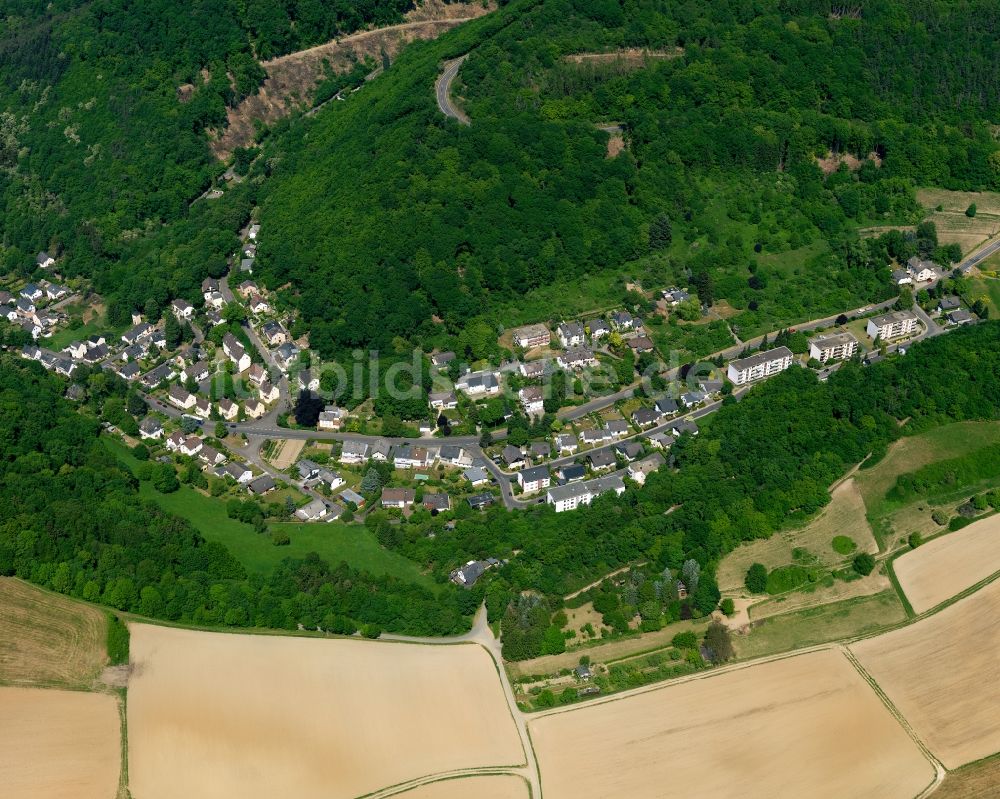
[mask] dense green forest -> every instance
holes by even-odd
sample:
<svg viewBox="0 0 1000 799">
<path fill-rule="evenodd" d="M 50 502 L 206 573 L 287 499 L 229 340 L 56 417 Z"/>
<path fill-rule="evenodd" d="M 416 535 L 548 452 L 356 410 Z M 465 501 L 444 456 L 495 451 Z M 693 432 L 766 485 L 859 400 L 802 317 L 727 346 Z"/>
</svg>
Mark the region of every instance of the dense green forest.
<svg viewBox="0 0 1000 799">
<path fill-rule="evenodd" d="M 77 413 L 60 395 L 64 384 L 34 364 L 3 356 L 0 365 L 0 441 L 0 571 L 121 609 L 193 623 L 294 628 L 299 624 L 347 633 L 357 628 L 440 635 L 460 629 L 484 597 L 492 619 L 505 618 L 509 657 L 530 657 L 562 646 L 549 621 L 565 594 L 632 560 L 646 559 L 651 573 L 681 575 L 694 590 L 682 603 L 667 591 L 655 593 L 665 614 L 682 618 L 709 613 L 720 598 L 713 575 L 719 559 L 742 541 L 765 537 L 789 523 L 801 522 L 829 501 L 827 487 L 849 467 L 870 455 L 877 460 L 895 438 L 954 420 L 1000 418 L 1000 322 L 988 322 L 915 344 L 908 354 L 865 367 L 849 362 L 822 384 L 810 370 L 792 368 L 707 418 L 698 437 L 683 436 L 672 448 L 676 468 L 651 474 L 645 486 L 602 498 L 572 513 L 556 514 L 546 505 L 511 513 L 498 506 L 481 515 L 462 505 L 452 530 L 443 518 L 420 514 L 394 525 L 379 511 L 366 521 L 381 544 L 417 562 L 443 584 L 449 571 L 471 558 L 498 557 L 511 561 L 468 592 L 444 584 L 436 593 L 390 577 L 377 578 L 312 557 L 286 562 L 270 576 L 247 576 L 227 549 L 204 541 L 189 525 L 140 500 L 136 481 L 97 441 L 99 426 L 89 411 L 124 427 L 130 404 L 125 384 L 100 373 L 73 376 L 87 387 L 89 412 Z M 629 615 L 609 605 L 610 618 Z M 637 599 L 653 602 L 635 585 Z"/>
<path fill-rule="evenodd" d="M 234 235 L 249 213 L 245 190 L 221 212 L 190 204 L 224 168 L 210 154 L 206 130 L 225 125 L 227 108 L 257 89 L 265 74 L 258 61 L 306 47 L 367 25 L 398 22 L 413 0 L 190 0 L 15 0 L 4 3 L 0 23 L 0 270 L 29 270 L 39 249 L 65 253 L 63 271 L 93 277 L 100 291 L 121 298 L 119 305 L 142 309 L 149 297 L 184 296 L 207 274 L 217 274 L 235 247 Z"/>
<path fill-rule="evenodd" d="M 742 312 L 735 323 L 758 333 L 767 321 L 814 317 L 886 295 L 889 263 L 859 248 L 854 230 L 861 225 L 916 222 L 921 216 L 912 191 L 915 183 L 974 189 L 1000 186 L 1000 156 L 988 123 L 1000 121 L 1000 66 L 995 56 L 1000 10 L 993 2 L 866 2 L 858 19 L 833 15 L 829 1 L 672 3 L 650 1 L 520 0 L 431 43 L 408 48 L 394 68 L 349 103 L 339 104 L 275 141 L 270 176 L 262 191 L 264 234 L 260 257 L 274 286 L 293 279 L 316 347 L 326 355 L 373 341 L 386 347 L 395 336 L 424 342 L 442 330 L 457 333 L 476 316 L 495 326 L 518 323 L 517 300 L 529 292 L 609 271 L 632 270 L 657 282 L 693 283 L 706 303 L 724 297 Z M 439 113 L 431 89 L 442 59 L 468 52 L 456 89 L 473 123 L 463 127 Z M 679 53 L 677 58 L 578 64 L 564 60 L 567 54 L 631 47 Z M 830 152 L 858 156 L 860 168 L 823 173 L 816 160 Z M 605 157 L 608 134 L 596 127 L 612 121 L 621 124 L 628 147 L 614 158 Z"/>
</svg>

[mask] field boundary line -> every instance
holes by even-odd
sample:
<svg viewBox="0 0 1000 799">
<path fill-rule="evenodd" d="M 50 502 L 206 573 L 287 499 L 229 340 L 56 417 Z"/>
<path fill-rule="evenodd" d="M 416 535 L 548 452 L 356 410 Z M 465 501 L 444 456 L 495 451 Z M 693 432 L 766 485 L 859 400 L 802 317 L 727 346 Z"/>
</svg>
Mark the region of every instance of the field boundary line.
<svg viewBox="0 0 1000 799">
<path fill-rule="evenodd" d="M 488 776 L 507 776 L 516 777 L 524 781 L 528 786 L 529 797 L 532 796 L 530 784 L 526 778 L 517 771 L 525 770 L 526 766 L 483 766 L 458 769 L 425 775 L 378 789 L 361 795 L 356 799 L 386 799 L 393 796 L 398 796 L 421 787 L 441 782 Z"/>
<path fill-rule="evenodd" d="M 935 775 L 930 784 L 917 795 L 916 799 L 921 799 L 928 796 L 939 786 L 947 772 L 944 766 L 934 755 L 912 727 L 906 718 L 881 688 L 875 679 L 870 675 L 850 649 L 841 645 L 840 650 L 846 659 L 855 669 L 859 675 L 871 688 L 887 709 L 917 746 L 934 769 Z"/>
</svg>

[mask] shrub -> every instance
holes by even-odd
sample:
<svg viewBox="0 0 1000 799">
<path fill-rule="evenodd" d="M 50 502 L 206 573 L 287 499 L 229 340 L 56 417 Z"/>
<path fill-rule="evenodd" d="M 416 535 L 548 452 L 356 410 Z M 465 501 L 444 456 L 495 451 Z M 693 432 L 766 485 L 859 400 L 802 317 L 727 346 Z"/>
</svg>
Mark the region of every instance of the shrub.
<svg viewBox="0 0 1000 799">
<path fill-rule="evenodd" d="M 961 516 L 956 516 L 949 521 L 948 528 L 951 531 L 956 531 L 963 528 L 971 523 L 972 519 Z"/>
<path fill-rule="evenodd" d="M 976 203 L 972 203 L 966 208 L 965 215 L 970 218 L 974 218 L 977 213 L 977 208 Z"/>
<path fill-rule="evenodd" d="M 941 526 L 945 525 L 948 521 L 948 516 L 942 509 L 938 509 L 933 511 L 931 515 L 932 520 L 938 525 Z"/>
<path fill-rule="evenodd" d="M 812 580 L 812 573 L 802 566 L 791 565 L 774 569 L 767 575 L 766 590 L 768 594 L 780 594 L 794 589 Z"/>
<path fill-rule="evenodd" d="M 921 533 L 915 531 L 910 534 L 908 538 L 908 543 L 911 548 L 914 549 L 918 547 L 922 544 L 922 537 Z"/>
<path fill-rule="evenodd" d="M 106 640 L 107 654 L 112 665 L 119 665 L 129 663 L 129 653 L 130 635 L 127 627 L 116 614 L 107 613 L 108 622 Z"/>
<path fill-rule="evenodd" d="M 767 584 L 767 571 L 765 566 L 759 563 L 755 563 L 750 566 L 747 572 L 745 579 L 745 587 L 752 593 L 765 593 Z"/>
<path fill-rule="evenodd" d="M 698 643 L 696 633 L 689 631 L 674 634 L 670 644 L 678 649 L 692 649 L 696 648 Z"/>
<path fill-rule="evenodd" d="M 732 598 L 727 597 L 721 601 L 720 606 L 721 611 L 728 617 L 734 616 L 735 608 Z"/>
<path fill-rule="evenodd" d="M 290 535 L 284 531 L 273 530 L 271 536 L 272 544 L 276 546 L 286 546 L 290 544 Z"/>
<path fill-rule="evenodd" d="M 857 545 L 849 536 L 839 535 L 833 538 L 831 544 L 833 550 L 837 553 L 845 556 L 850 554 L 855 550 Z"/>
<path fill-rule="evenodd" d="M 875 558 L 870 553 L 859 553 L 854 559 L 852 565 L 855 571 L 862 576 L 867 576 L 872 572 L 876 564 Z"/>
</svg>

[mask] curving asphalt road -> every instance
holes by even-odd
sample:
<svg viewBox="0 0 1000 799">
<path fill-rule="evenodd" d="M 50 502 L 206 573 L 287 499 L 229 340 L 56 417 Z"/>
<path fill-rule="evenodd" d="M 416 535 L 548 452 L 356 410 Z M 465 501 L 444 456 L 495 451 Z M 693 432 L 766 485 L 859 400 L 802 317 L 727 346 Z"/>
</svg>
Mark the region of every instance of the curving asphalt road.
<svg viewBox="0 0 1000 799">
<path fill-rule="evenodd" d="M 467 54 L 445 63 L 443 71 L 435 83 L 435 91 L 438 107 L 444 115 L 456 120 L 461 124 L 470 125 L 471 121 L 466 114 L 451 101 L 451 87 L 461 65 L 469 54 Z"/>
</svg>

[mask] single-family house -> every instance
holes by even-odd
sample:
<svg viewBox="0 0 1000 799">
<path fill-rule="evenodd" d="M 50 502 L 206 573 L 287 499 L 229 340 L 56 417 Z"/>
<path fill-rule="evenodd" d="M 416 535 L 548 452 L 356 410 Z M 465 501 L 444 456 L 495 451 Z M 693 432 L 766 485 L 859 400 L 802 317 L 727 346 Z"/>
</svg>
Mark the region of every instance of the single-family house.
<svg viewBox="0 0 1000 799">
<path fill-rule="evenodd" d="M 634 329 L 641 322 L 629 313 L 624 311 L 615 311 L 610 315 L 611 326 L 618 331 L 626 331 Z"/>
<path fill-rule="evenodd" d="M 463 474 L 466 480 L 474 487 L 486 484 L 490 482 L 490 478 L 487 472 L 482 467 L 474 466 L 465 470 Z"/>
<path fill-rule="evenodd" d="M 24 298 L 34 302 L 41 300 L 44 296 L 44 291 L 36 284 L 30 283 L 20 290 L 19 295 Z"/>
<path fill-rule="evenodd" d="M 585 445 L 595 446 L 603 443 L 608 440 L 608 434 L 606 430 L 602 429 L 585 429 L 579 435 L 580 441 Z"/>
<path fill-rule="evenodd" d="M 550 457 L 552 448 L 550 444 L 546 441 L 533 441 L 529 443 L 528 452 L 532 460 L 536 462 Z"/>
<path fill-rule="evenodd" d="M 263 403 L 256 399 L 250 399 L 244 404 L 244 408 L 246 416 L 252 419 L 258 419 L 263 417 L 267 412 L 267 408 Z"/>
<path fill-rule="evenodd" d="M 557 480 L 560 485 L 584 479 L 586 475 L 586 470 L 583 465 L 574 463 L 575 464 L 567 464 L 559 468 L 556 473 Z"/>
<path fill-rule="evenodd" d="M 692 298 L 688 291 L 672 287 L 662 292 L 663 298 L 669 306 L 674 307 Z"/>
<path fill-rule="evenodd" d="M 386 488 L 382 490 L 381 503 L 384 507 L 402 509 L 412 505 L 415 498 L 415 491 L 410 488 Z"/>
<path fill-rule="evenodd" d="M 578 444 L 576 438 L 570 434 L 561 434 L 556 436 L 555 443 L 560 455 L 569 454 L 574 454 L 578 449 Z"/>
<path fill-rule="evenodd" d="M 517 481 L 524 493 L 533 493 L 542 489 L 549 487 L 551 480 L 549 470 L 546 466 L 537 466 L 523 469 L 517 473 Z"/>
<path fill-rule="evenodd" d="M 179 451 L 185 440 L 186 436 L 180 431 L 175 431 L 166 440 L 165 445 L 169 451 Z"/>
<path fill-rule="evenodd" d="M 335 490 L 346 482 L 340 474 L 327 468 L 320 468 L 314 479 L 319 482 L 328 486 L 331 490 Z"/>
<path fill-rule="evenodd" d="M 338 430 L 342 427 L 347 415 L 346 409 L 333 405 L 328 405 L 319 415 L 317 424 L 318 430 Z"/>
<path fill-rule="evenodd" d="M 607 434 L 606 438 L 619 438 L 627 435 L 630 431 L 628 423 L 622 419 L 613 419 L 605 422 L 604 426 L 604 430 Z"/>
<path fill-rule="evenodd" d="M 658 453 L 655 453 L 645 458 L 633 462 L 629 464 L 626 471 L 630 479 L 641 485 L 645 483 L 647 476 L 661 467 L 665 464 L 665 459 Z"/>
<path fill-rule="evenodd" d="M 585 342 L 585 334 L 583 326 L 577 322 L 564 322 L 557 327 L 557 334 L 560 342 L 564 348 L 574 348 L 581 347 Z"/>
<path fill-rule="evenodd" d="M 271 320 L 264 323 L 261 328 L 261 335 L 269 346 L 276 346 L 285 343 L 289 340 L 288 333 L 279 321 Z"/>
<path fill-rule="evenodd" d="M 36 265 L 41 268 L 46 269 L 51 267 L 55 264 L 55 259 L 45 251 L 40 251 L 36 257 Z"/>
<path fill-rule="evenodd" d="M 907 263 L 907 269 L 912 276 L 915 282 L 925 282 L 935 279 L 937 275 L 934 262 L 921 259 L 916 256 L 912 256 Z"/>
<path fill-rule="evenodd" d="M 259 289 L 256 283 L 251 280 L 245 280 L 238 285 L 237 290 L 241 297 L 247 300 L 250 296 L 259 294 Z"/>
<path fill-rule="evenodd" d="M 66 288 L 60 285 L 52 283 L 48 283 L 45 287 L 45 293 L 47 298 L 51 300 L 59 300 L 67 296 L 69 292 Z"/>
<path fill-rule="evenodd" d="M 266 299 L 259 295 L 251 295 L 247 301 L 251 312 L 255 314 L 264 314 L 270 312 L 271 308 Z"/>
<path fill-rule="evenodd" d="M 371 445 L 371 458 L 376 461 L 383 462 L 388 461 L 393 449 L 393 445 L 387 439 L 381 438 L 377 438 Z"/>
<path fill-rule="evenodd" d="M 526 465 L 526 461 L 521 449 L 509 444 L 504 447 L 501 456 L 503 461 L 507 464 L 508 468 L 514 470 L 522 468 Z"/>
<path fill-rule="evenodd" d="M 472 455 L 459 445 L 446 444 L 441 446 L 439 453 L 439 458 L 442 463 L 460 468 L 466 468 L 471 466 L 473 462 Z"/>
<path fill-rule="evenodd" d="M 239 415 L 239 405 L 235 402 L 227 398 L 222 398 L 218 404 L 218 408 L 220 416 L 227 421 L 235 421 Z"/>
<path fill-rule="evenodd" d="M 425 493 L 422 502 L 424 508 L 431 511 L 432 515 L 442 512 L 447 511 L 451 509 L 451 503 L 450 496 L 445 492 L 438 492 L 434 493 Z"/>
<path fill-rule="evenodd" d="M 260 385 L 268 380 L 268 374 L 264 367 L 260 364 L 252 364 L 247 371 L 247 380 L 256 387 L 259 387 Z"/>
<path fill-rule="evenodd" d="M 260 230 L 260 224 L 254 223 L 249 226 L 247 235 L 248 239 L 252 240 L 256 240 Z"/>
<path fill-rule="evenodd" d="M 311 369 L 302 369 L 296 376 L 296 382 L 299 392 L 304 391 L 315 392 L 319 390 L 320 386 L 320 378 L 318 374 L 313 373 Z"/>
<path fill-rule="evenodd" d="M 423 468 L 432 464 L 433 460 L 427 448 L 408 444 L 402 444 L 394 453 L 393 460 L 395 468 L 400 469 L 404 469 Z"/>
<path fill-rule="evenodd" d="M 147 415 L 139 424 L 139 431 L 142 439 L 158 439 L 162 438 L 164 432 L 162 423 L 155 416 Z"/>
<path fill-rule="evenodd" d="M 707 399 L 706 393 L 700 390 L 693 390 L 682 394 L 679 399 L 681 404 L 684 408 L 691 408 L 703 402 Z"/>
<path fill-rule="evenodd" d="M 255 495 L 263 495 L 276 488 L 276 483 L 270 474 L 263 474 L 249 482 L 248 486 L 248 490 Z"/>
<path fill-rule="evenodd" d="M 198 459 L 210 466 L 215 466 L 221 464 L 226 460 L 226 456 L 217 449 L 208 445 L 203 445 L 198 454 Z"/>
<path fill-rule="evenodd" d="M 960 325 L 971 323 L 974 319 L 970 312 L 964 309 L 957 309 L 949 313 L 947 318 L 951 324 Z"/>
<path fill-rule="evenodd" d="M 467 498 L 467 502 L 472 509 L 476 510 L 480 510 L 494 503 L 495 499 L 491 493 L 482 493 L 476 494 Z"/>
<path fill-rule="evenodd" d="M 155 328 L 147 323 L 140 322 L 131 328 L 125 331 L 121 336 L 121 340 L 127 345 L 132 345 L 144 339 L 151 338 Z"/>
<path fill-rule="evenodd" d="M 439 410 L 449 410 L 457 408 L 457 397 L 454 391 L 442 391 L 440 392 L 430 392 L 429 397 L 430 407 Z"/>
<path fill-rule="evenodd" d="M 192 409 L 195 415 L 196 415 L 203 419 L 208 419 L 211 415 L 211 403 L 207 398 L 201 397 L 196 397 L 195 403 Z"/>
<path fill-rule="evenodd" d="M 456 358 L 456 354 L 452 351 L 445 351 L 432 354 L 431 361 L 433 366 L 438 369 L 442 369 L 448 366 Z"/>
<path fill-rule="evenodd" d="M 558 355 L 557 362 L 562 368 L 572 370 L 579 370 L 587 367 L 596 366 L 598 362 L 592 350 L 584 347 L 568 349 Z"/>
<path fill-rule="evenodd" d="M 913 285 L 913 277 L 906 269 L 897 269 L 892 271 L 892 279 L 895 285 L 900 286 L 909 285 Z"/>
<path fill-rule="evenodd" d="M 218 311 L 222 309 L 226 304 L 225 296 L 218 291 L 207 292 L 204 297 L 206 306 L 211 309 Z M 225 320 L 218 314 L 212 315 L 210 311 L 208 317 L 213 324 L 213 326 Z M 220 321 L 216 322 L 216 318 Z"/>
<path fill-rule="evenodd" d="M 302 521 L 316 521 L 325 518 L 328 512 L 327 504 L 320 499 L 314 498 L 305 505 L 295 511 L 295 516 Z"/>
<path fill-rule="evenodd" d="M 654 348 L 654 345 L 651 339 L 646 336 L 639 335 L 625 340 L 630 349 L 632 349 L 635 354 L 642 354 L 652 352 Z"/>
<path fill-rule="evenodd" d="M 204 295 L 214 291 L 218 291 L 220 287 L 218 279 L 208 277 L 203 280 L 201 286 L 201 290 Z"/>
<path fill-rule="evenodd" d="M 462 391 L 471 397 L 494 395 L 500 393 L 500 383 L 499 374 L 489 371 L 474 373 L 470 372 L 460 377 L 456 384 L 456 389 Z"/>
<path fill-rule="evenodd" d="M 585 327 L 590 336 L 592 341 L 596 342 L 607 336 L 611 333 L 611 327 L 604 319 L 598 318 L 585 321 Z"/>
<path fill-rule="evenodd" d="M 252 274 L 254 262 L 255 258 L 241 258 L 239 270 L 240 268 L 241 273 Z"/>
<path fill-rule="evenodd" d="M 660 415 L 655 409 L 640 407 L 635 410 L 631 415 L 631 420 L 637 427 L 642 428 L 653 426 L 660 420 Z"/>
<path fill-rule="evenodd" d="M 526 414 L 531 415 L 540 414 L 544 413 L 544 399 L 542 387 L 537 386 L 526 386 L 518 392 L 519 400 Z"/>
<path fill-rule="evenodd" d="M 530 361 L 522 362 L 518 364 L 518 369 L 522 377 L 530 379 L 541 379 L 546 373 L 547 361 L 541 359 Z"/>
<path fill-rule="evenodd" d="M 252 362 L 250 356 L 244 347 L 235 337 L 232 333 L 226 333 L 223 339 L 223 350 L 227 357 L 234 363 L 237 373 L 241 373 L 250 368 Z"/>
<path fill-rule="evenodd" d="M 467 588 L 472 587 L 485 572 L 491 567 L 499 565 L 499 562 L 492 558 L 485 561 L 470 561 L 460 568 L 452 571 L 449 576 L 452 581 L 458 585 Z"/>
<path fill-rule="evenodd" d="M 627 461 L 633 461 L 643 454 L 643 446 L 638 441 L 625 441 L 617 443 L 613 448 L 616 454 L 622 457 Z"/>
<path fill-rule="evenodd" d="M 599 471 L 615 467 L 617 464 L 616 458 L 610 449 L 599 449 L 588 453 L 587 458 L 593 471 Z"/>
<path fill-rule="evenodd" d="M 184 455 L 191 457 L 196 456 L 203 446 L 202 440 L 196 436 L 191 435 L 185 438 L 179 448 L 179 452 Z"/>
<path fill-rule="evenodd" d="M 318 476 L 320 469 L 320 465 L 309 459 L 302 459 L 296 463 L 296 469 L 301 480 L 310 480 Z"/>
<path fill-rule="evenodd" d="M 939 312 L 947 312 L 961 308 L 961 301 L 957 296 L 949 295 L 940 298 L 937 308 Z"/>
<path fill-rule="evenodd" d="M 269 381 L 265 381 L 258 388 L 259 397 L 262 402 L 269 404 L 277 401 L 280 397 L 280 389 Z"/>
<path fill-rule="evenodd" d="M 175 316 L 180 320 L 188 321 L 193 317 L 195 310 L 193 305 L 185 299 L 175 299 L 171 304 L 171 309 Z"/>
<path fill-rule="evenodd" d="M 175 384 L 170 386 L 167 397 L 169 402 L 176 407 L 183 410 L 187 410 L 193 408 L 197 402 L 197 397 L 186 390 L 181 386 Z"/>
<path fill-rule="evenodd" d="M 272 356 L 279 367 L 287 371 L 290 366 L 298 359 L 301 351 L 293 342 L 286 342 L 273 351 Z"/>
</svg>

